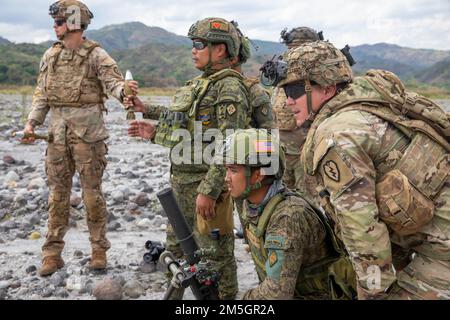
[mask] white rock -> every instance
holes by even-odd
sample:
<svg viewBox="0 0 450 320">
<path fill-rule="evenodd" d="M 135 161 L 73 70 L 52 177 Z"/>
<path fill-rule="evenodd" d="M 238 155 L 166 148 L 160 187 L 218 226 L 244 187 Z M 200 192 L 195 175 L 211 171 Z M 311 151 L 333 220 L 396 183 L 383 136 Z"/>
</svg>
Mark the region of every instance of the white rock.
<svg viewBox="0 0 450 320">
<path fill-rule="evenodd" d="M 122 203 L 124 200 L 124 196 L 123 192 L 119 191 L 121 190 L 116 190 L 111 193 L 111 196 L 115 203 Z"/>
<path fill-rule="evenodd" d="M 121 192 L 122 192 L 122 193 L 124 197 L 128 197 L 130 194 L 131 193 L 130 188 L 124 185 L 119 185 L 121 186 L 117 186 L 117 190 Z"/>
<path fill-rule="evenodd" d="M 153 225 L 151 220 L 147 219 L 149 218 L 144 218 L 137 222 L 137 226 L 145 228 L 150 227 Z"/>
<path fill-rule="evenodd" d="M 14 171 L 9 171 L 5 177 L 5 181 L 6 183 L 13 182 L 18 182 L 16 181 L 20 180 L 20 176 Z"/>
<path fill-rule="evenodd" d="M 30 181 L 28 185 L 28 189 L 37 189 L 44 188 L 46 186 L 46 182 L 43 178 L 39 177 L 39 178 L 34 179 Z"/>
<path fill-rule="evenodd" d="M 83 288 L 82 281 L 81 277 L 77 276 L 70 276 L 66 281 L 66 289 L 69 291 L 79 291 Z"/>
</svg>

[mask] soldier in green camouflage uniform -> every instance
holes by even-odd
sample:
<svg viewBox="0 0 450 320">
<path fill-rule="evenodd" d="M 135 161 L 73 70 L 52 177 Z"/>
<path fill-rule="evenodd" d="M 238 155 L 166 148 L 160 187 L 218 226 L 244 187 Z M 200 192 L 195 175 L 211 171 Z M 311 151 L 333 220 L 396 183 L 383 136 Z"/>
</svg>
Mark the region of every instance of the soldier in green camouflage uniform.
<svg viewBox="0 0 450 320">
<path fill-rule="evenodd" d="M 303 174 L 303 170 L 300 164 L 300 154 L 306 138 L 309 126 L 305 124 L 301 127 L 297 127 L 294 115 L 290 109 L 286 105 L 286 97 L 283 90 L 275 87 L 272 97 L 272 102 L 273 110 L 276 115 L 276 123 L 277 127 L 280 131 L 280 138 L 282 142 L 286 147 L 286 168 L 283 181 L 289 189 L 296 189 L 304 194 L 308 194 L 314 193 L 314 181 Z M 282 41 L 289 49 L 294 48 L 304 43 L 321 40 L 321 32 L 317 33 L 314 29 L 307 27 L 297 27 L 288 32 L 286 29 L 281 32 L 281 37 Z"/>
<path fill-rule="evenodd" d="M 33 134 L 35 126 L 43 124 L 47 114 L 50 110 L 49 132 L 54 138 L 48 146 L 46 154 L 46 170 L 50 190 L 48 231 L 45 243 L 42 248 L 43 252 L 43 265 L 39 271 L 39 275 L 49 275 L 64 265 L 61 255 L 64 245 L 63 238 L 68 228 L 72 179 L 76 170 L 79 174 L 83 191 L 82 195 L 87 214 L 87 220 L 92 248 L 91 269 L 102 269 L 106 268 L 106 252 L 111 246 L 105 235 L 106 231 L 107 215 L 105 201 L 101 188 L 102 177 L 106 164 L 107 145 L 103 142 L 108 136 L 103 119 L 104 103 L 107 93 L 120 100 L 123 96 L 124 80 L 114 60 L 96 43 L 82 37 L 82 33 L 87 27 L 93 15 L 83 3 L 73 0 L 65 0 L 54 3 L 50 8 L 50 14 L 55 20 L 55 31 L 59 40 L 44 55 L 41 62 L 39 75 L 25 132 L 29 134 Z M 74 18 L 73 13 L 81 15 L 81 19 L 68 20 Z"/>
<path fill-rule="evenodd" d="M 286 103 L 295 114 L 298 127 L 308 119 L 314 121 L 308 134 L 302 154 L 302 162 L 307 173 L 316 177 L 320 186 L 319 193 L 323 207 L 335 223 L 336 233 L 343 243 L 357 275 L 358 295 L 359 299 L 450 299 L 450 228 L 449 147 L 450 126 L 448 115 L 438 106 L 429 100 L 405 89 L 400 80 L 392 73 L 380 70 L 370 70 L 365 76 L 354 78 L 348 62 L 342 53 L 329 43 L 323 41 L 303 45 L 287 52 L 287 70 L 278 85 L 284 89 L 288 98 Z M 404 253 L 402 262 L 397 260 L 399 250 Z"/>
<path fill-rule="evenodd" d="M 275 120 L 271 105 L 270 96 L 269 92 L 261 86 L 259 79 L 256 78 L 244 77 L 244 82 L 247 87 L 250 101 L 251 113 L 249 116 L 251 120 L 250 127 L 255 128 L 261 128 L 270 129 L 275 128 Z M 234 68 L 234 69 L 242 74 L 241 66 L 251 57 L 251 42 L 242 32 L 238 27 L 237 29 L 240 35 L 241 42 L 241 46 L 239 51 L 238 62 Z M 245 218 L 243 214 L 243 200 L 238 199 L 234 199 L 234 201 L 240 222 L 243 227 L 245 224 Z M 236 28 L 238 24 L 235 22 Z"/>
<path fill-rule="evenodd" d="M 336 260 L 335 252 L 330 244 L 330 230 L 325 217 L 300 196 L 288 190 L 281 181 L 284 170 L 284 150 L 280 148 L 277 137 L 262 129 L 248 129 L 237 132 L 227 138 L 221 153 L 216 156 L 223 159 L 227 170 L 226 179 L 232 198 L 244 200 L 245 230 L 260 283 L 257 287 L 249 290 L 244 295 L 244 299 L 258 300 L 263 299 L 330 299 L 328 276 L 328 266 Z"/>
<path fill-rule="evenodd" d="M 215 228 L 221 229 L 221 234 L 218 254 L 207 257 L 221 274 L 219 291 L 221 299 L 233 299 L 238 292 L 234 246 L 232 201 L 224 185 L 225 170 L 223 166 L 207 163 L 200 157 L 200 163 L 179 163 L 174 159 L 172 151 L 180 145 L 180 140 L 171 134 L 177 129 L 187 129 L 191 137 L 193 136 L 195 123 L 199 124 L 202 133 L 210 129 L 218 129 L 225 137 L 227 129 L 245 128 L 249 123 L 249 103 L 243 77 L 231 67 L 236 64 L 240 46 L 239 34 L 233 24 L 221 18 L 209 18 L 198 21 L 190 27 L 188 35 L 193 41 L 192 53 L 196 68 L 204 71 L 202 75 L 187 82 L 175 95 L 171 106 L 167 109 L 160 107 L 150 107 L 146 115 L 151 118 L 160 118 L 156 128 L 146 121 L 134 121 L 129 130 L 130 135 L 147 137 L 159 144 L 171 148 L 171 184 L 178 202 L 202 247 L 207 248 L 215 245 L 209 236 L 209 231 Z M 167 231 L 167 248 L 181 258 L 182 252 L 170 225 Z M 194 138 L 190 143 L 192 147 L 191 154 L 186 154 L 191 160 L 205 152 L 211 140 L 205 136 L 200 142 L 201 150 L 195 150 Z M 143 110 L 143 103 L 136 97 L 133 101 L 136 110 Z M 182 292 L 178 292 L 178 298 L 182 298 Z"/>
</svg>

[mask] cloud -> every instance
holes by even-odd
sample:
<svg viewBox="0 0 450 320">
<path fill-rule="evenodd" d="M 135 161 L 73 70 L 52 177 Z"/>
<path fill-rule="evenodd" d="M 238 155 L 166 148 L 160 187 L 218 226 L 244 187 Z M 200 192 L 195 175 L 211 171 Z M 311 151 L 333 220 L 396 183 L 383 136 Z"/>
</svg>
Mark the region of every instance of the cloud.
<svg viewBox="0 0 450 320">
<path fill-rule="evenodd" d="M 241 28 L 250 38 L 263 40 L 278 41 L 280 32 L 285 27 L 292 28 L 302 25 L 309 26 L 317 30 L 323 30 L 325 37 L 339 46 L 346 44 L 355 45 L 385 42 L 416 48 L 429 48 L 450 50 L 450 1 L 446 0 L 333 0 L 317 0 L 313 3 L 304 1 L 296 2 L 285 0 L 261 0 L 257 1 L 235 0 L 220 1 L 194 0 L 177 0 L 173 1 L 159 0 L 135 0 L 131 2 L 120 0 L 85 0 L 95 16 L 90 29 L 97 29 L 106 25 L 134 21 L 139 21 L 151 26 L 158 26 L 180 35 L 185 35 L 191 24 L 197 20 L 210 16 L 217 16 L 237 20 Z M 3 0 L 0 15 L 0 35 L 13 41 L 32 41 L 52 34 L 51 25 L 48 14 L 48 7 L 52 1 Z M 10 26 L 18 26 L 16 30 Z"/>
</svg>

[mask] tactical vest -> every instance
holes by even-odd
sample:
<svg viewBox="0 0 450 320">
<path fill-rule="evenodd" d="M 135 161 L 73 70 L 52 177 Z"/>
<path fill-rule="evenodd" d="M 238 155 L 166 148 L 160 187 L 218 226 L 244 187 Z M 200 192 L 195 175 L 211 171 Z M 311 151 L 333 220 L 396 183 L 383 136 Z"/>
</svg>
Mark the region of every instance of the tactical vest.
<svg viewBox="0 0 450 320">
<path fill-rule="evenodd" d="M 337 113 L 352 110 L 364 111 L 373 114 L 390 123 L 405 134 L 411 141 L 405 150 L 398 151 L 394 162 L 390 159 L 388 169 L 384 168 L 385 173 L 377 178 L 376 193 L 379 210 L 380 218 L 396 232 L 402 236 L 414 234 L 432 219 L 435 206 L 433 201 L 447 182 L 449 174 L 450 126 L 449 115 L 433 102 L 415 93 L 406 91 L 400 80 L 393 74 L 387 71 L 377 70 L 369 70 L 365 76 L 355 78 L 353 83 L 322 107 L 313 124 L 308 135 L 303 154 L 304 163 L 306 172 L 311 175 L 315 175 L 320 160 L 325 154 L 326 150 L 319 150 L 321 146 L 314 146 L 313 140 L 316 130 L 324 120 Z M 375 163 L 377 171 L 386 164 L 381 162 Z"/>
<path fill-rule="evenodd" d="M 243 78 L 241 74 L 231 69 L 224 69 L 206 77 L 199 76 L 187 82 L 185 86 L 179 89 L 175 94 L 172 102 L 168 109 L 162 112 L 159 119 L 158 128 L 155 138 L 155 143 L 159 144 L 168 148 L 172 148 L 181 141 L 181 137 L 173 133 L 178 129 L 188 129 L 192 137 L 194 126 L 196 119 L 200 102 L 202 101 L 210 86 L 218 81 L 227 77 L 234 77 L 238 79 L 242 82 Z"/>
<path fill-rule="evenodd" d="M 302 267 L 297 278 L 295 296 L 297 298 L 303 298 L 320 293 L 329 293 L 332 299 L 353 299 L 356 295 L 356 287 L 355 276 L 350 261 L 346 258 L 338 239 L 334 235 L 332 228 L 329 224 L 328 220 L 321 212 L 314 209 L 316 215 L 326 231 L 326 242 L 331 255 L 307 267 Z M 291 196 L 301 197 L 297 194 L 291 191 L 283 191 L 272 198 L 265 207 L 256 225 L 247 221 L 246 226 L 246 233 L 250 248 L 252 257 L 255 264 L 257 273 L 261 282 L 267 277 L 265 266 L 268 256 L 267 250 L 264 246 L 265 240 L 265 235 L 269 221 L 277 206 Z M 302 198 L 311 208 L 315 208 L 303 198 Z"/>
<path fill-rule="evenodd" d="M 80 107 L 87 104 L 92 104 L 103 103 L 106 96 L 103 91 L 103 87 L 100 81 L 96 76 L 95 72 L 92 71 L 88 61 L 89 55 L 96 47 L 101 47 L 98 43 L 89 40 L 85 40 L 79 49 L 73 50 L 65 49 L 60 42 L 55 43 L 49 53 L 48 60 L 48 70 L 45 81 L 45 92 L 50 106 L 59 106 Z"/>
</svg>

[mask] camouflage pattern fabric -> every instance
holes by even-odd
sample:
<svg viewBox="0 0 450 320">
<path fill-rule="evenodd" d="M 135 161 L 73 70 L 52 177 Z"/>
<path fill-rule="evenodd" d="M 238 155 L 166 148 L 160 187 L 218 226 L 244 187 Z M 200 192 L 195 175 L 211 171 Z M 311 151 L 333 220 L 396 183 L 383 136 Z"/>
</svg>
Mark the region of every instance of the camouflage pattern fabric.
<svg viewBox="0 0 450 320">
<path fill-rule="evenodd" d="M 307 42 L 319 41 L 320 39 L 319 33 L 313 29 L 308 27 L 298 27 L 293 29 L 287 33 L 287 29 L 283 30 L 281 33 L 282 42 L 291 47 L 297 46 Z"/>
<path fill-rule="evenodd" d="M 264 246 L 268 251 L 268 256 L 265 266 L 266 277 L 260 277 L 261 283 L 255 288 L 248 290 L 242 299 L 255 300 L 266 300 L 299 298 L 306 299 L 326 299 L 330 297 L 327 291 L 321 290 L 304 295 L 299 293 L 304 278 L 300 276 L 305 269 L 329 255 L 325 241 L 326 233 L 325 229 L 311 208 L 300 198 L 296 196 L 289 196 L 277 205 L 267 225 L 264 235 L 265 241 Z M 245 211 L 248 224 L 257 225 L 260 217 L 249 217 Z M 255 239 L 249 239 L 249 243 L 251 246 Z M 327 287 L 325 278 L 322 287 Z"/>
<path fill-rule="evenodd" d="M 50 255 L 60 255 L 64 245 L 63 237 L 67 229 L 72 179 L 75 170 L 79 172 L 83 194 L 83 198 L 87 213 L 87 218 L 91 244 L 93 249 L 108 249 L 110 245 L 105 236 L 107 216 L 105 200 L 101 190 L 101 180 L 106 164 L 105 156 L 107 149 L 103 141 L 108 137 L 102 114 L 104 107 L 103 102 L 75 105 L 70 103 L 54 105 L 59 102 L 54 98 L 50 104 L 49 97 L 64 96 L 75 98 L 74 86 L 91 81 L 95 76 L 109 94 L 120 100 L 124 82 L 114 60 L 101 48 L 97 45 L 87 54 L 85 46 L 75 50 L 67 50 L 58 42 L 44 54 L 41 64 L 37 85 L 33 98 L 31 111 L 28 118 L 42 125 L 48 112 L 50 111 L 49 133 L 54 135 L 54 141 L 48 145 L 46 160 L 46 170 L 50 190 L 49 199 L 49 217 L 47 238 L 43 248 L 44 257 Z M 76 93 L 81 97 L 92 96 L 96 99 L 104 93 L 99 86 L 89 87 L 78 87 Z M 68 70 L 75 70 L 71 64 L 80 61 L 79 70 L 83 71 L 89 68 L 88 80 L 74 73 L 72 78 Z M 60 59 L 55 54 L 55 50 L 65 57 Z"/>
<path fill-rule="evenodd" d="M 198 109 L 194 120 L 202 122 L 202 131 L 204 132 L 209 129 L 216 128 L 220 130 L 224 136 L 227 129 L 244 129 L 248 123 L 249 105 L 246 88 L 242 81 L 236 77 L 227 76 L 210 85 L 203 97 L 198 103 Z M 196 197 L 201 193 L 217 200 L 226 189 L 224 182 L 225 174 L 225 169 L 222 165 L 194 164 L 179 164 L 171 163 L 171 182 L 179 202 L 185 209 L 185 214 L 191 226 L 197 232 L 200 245 L 207 248 L 214 244 L 207 235 L 202 235 L 198 232 L 195 211 Z M 217 257 L 209 256 L 215 268 L 221 272 L 222 276 L 219 289 L 220 297 L 233 300 L 238 291 L 237 283 L 236 266 L 234 258 L 234 234 L 231 232 L 221 236 L 219 253 Z M 169 226 L 167 234 L 167 240 L 170 244 L 170 248 L 176 252 L 181 252 L 177 245 Z M 153 113 L 161 113 L 165 108 L 158 107 Z M 226 214 L 232 215 L 232 207 L 230 206 Z M 204 142 L 203 149 L 208 146 L 210 142 Z M 201 76 L 206 78 L 210 75 L 206 73 Z"/>
<path fill-rule="evenodd" d="M 403 154 L 410 140 L 400 131 L 386 121 L 370 113 L 356 110 L 343 110 L 331 116 L 327 112 L 326 104 L 318 114 L 309 133 L 303 154 L 307 170 L 311 173 L 320 175 L 324 188 L 330 193 L 330 201 L 334 212 L 330 212 L 336 223 L 337 233 L 344 244 L 357 274 L 358 294 L 359 299 L 386 298 L 386 291 L 395 283 L 413 295 L 424 290 L 428 293 L 422 297 L 445 297 L 448 293 L 450 281 L 450 269 L 446 268 L 450 259 L 450 196 L 448 184 L 435 199 L 437 204 L 433 219 L 417 233 L 406 237 L 401 237 L 391 233 L 386 224 L 379 219 L 379 210 L 376 199 L 375 186 L 377 179 L 396 164 L 394 154 Z M 413 249 L 416 253 L 416 258 L 397 275 L 394 270 L 391 241 L 406 249 Z M 414 270 L 418 268 L 420 259 L 428 262 L 421 265 L 421 272 L 415 272 L 412 278 L 405 277 L 408 269 Z M 434 276 L 432 270 L 438 264 L 441 271 L 439 277 Z M 357 87 L 353 86 L 348 93 L 355 94 Z M 334 99 L 340 99 L 338 95 L 327 104 L 332 104 Z"/>
<path fill-rule="evenodd" d="M 275 121 L 274 116 L 271 105 L 270 96 L 268 92 L 261 86 L 258 79 L 244 77 L 244 83 L 248 89 L 249 93 L 249 100 L 251 108 L 251 114 L 250 116 L 251 120 L 250 127 L 255 128 L 263 128 L 268 129 L 275 128 Z"/>
<path fill-rule="evenodd" d="M 228 53 L 231 58 L 239 55 L 240 48 L 241 44 L 241 38 L 239 33 L 237 29 L 233 24 L 224 19 L 215 17 L 210 17 L 198 21 L 191 26 L 188 32 L 188 37 L 191 39 L 197 39 L 204 40 L 211 43 L 225 43 L 227 47 Z"/>
<path fill-rule="evenodd" d="M 50 143 L 47 149 L 45 165 L 50 190 L 49 199 L 49 213 L 48 230 L 45 243 L 42 248 L 44 256 L 60 256 L 65 243 L 63 239 L 68 228 L 70 208 L 70 197 L 73 177 L 75 170 L 79 173 L 82 190 L 82 197 L 86 210 L 88 227 L 90 235 L 89 239 L 93 250 L 101 249 L 107 251 L 110 247 L 110 243 L 106 237 L 107 212 L 105 200 L 101 187 L 102 178 L 107 162 L 105 156 L 107 152 L 107 145 L 102 141 L 91 143 L 87 143 L 81 139 L 69 128 L 66 134 L 66 144 L 58 144 Z"/>
<path fill-rule="evenodd" d="M 237 268 L 234 256 L 234 233 L 229 233 L 221 236 L 219 242 L 213 240 L 207 235 L 200 233 L 197 227 L 197 216 L 195 210 L 196 199 L 198 195 L 197 189 L 200 184 L 197 182 L 185 184 L 182 177 L 173 176 L 171 181 L 171 185 L 174 191 L 178 203 L 188 223 L 193 229 L 194 235 L 198 243 L 201 248 L 217 248 L 216 254 L 205 257 L 212 263 L 212 268 L 220 273 L 221 277 L 219 284 L 219 292 L 221 299 L 234 299 L 238 291 L 237 274 Z M 172 226 L 169 224 L 167 229 L 166 246 L 167 250 L 172 252 L 178 258 L 182 258 L 182 251 L 174 233 Z M 215 208 L 216 212 L 222 204 L 218 201 Z M 232 216 L 232 211 L 227 213 Z"/>
<path fill-rule="evenodd" d="M 317 42 L 306 43 L 290 50 L 284 54 L 283 60 L 287 61 L 288 65 L 288 69 L 286 77 L 278 83 L 279 88 L 290 83 L 310 81 L 314 82 L 324 87 L 340 83 L 352 82 L 353 73 L 347 59 L 341 51 L 328 42 L 324 41 L 315 41 Z"/>
</svg>

